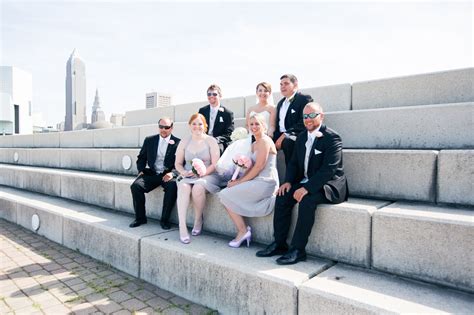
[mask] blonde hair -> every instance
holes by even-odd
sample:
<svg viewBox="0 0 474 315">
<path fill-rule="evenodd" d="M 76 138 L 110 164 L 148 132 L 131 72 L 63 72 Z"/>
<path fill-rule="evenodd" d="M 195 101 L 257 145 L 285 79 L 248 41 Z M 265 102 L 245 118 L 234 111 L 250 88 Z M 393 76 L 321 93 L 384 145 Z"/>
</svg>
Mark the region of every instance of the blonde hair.
<svg viewBox="0 0 474 315">
<path fill-rule="evenodd" d="M 261 125 L 264 130 L 263 134 L 264 133 L 268 130 L 268 127 L 264 116 L 260 113 L 255 113 L 251 115 L 250 115 L 249 119 L 249 123 L 250 125 L 250 120 L 253 118 Z"/>
</svg>

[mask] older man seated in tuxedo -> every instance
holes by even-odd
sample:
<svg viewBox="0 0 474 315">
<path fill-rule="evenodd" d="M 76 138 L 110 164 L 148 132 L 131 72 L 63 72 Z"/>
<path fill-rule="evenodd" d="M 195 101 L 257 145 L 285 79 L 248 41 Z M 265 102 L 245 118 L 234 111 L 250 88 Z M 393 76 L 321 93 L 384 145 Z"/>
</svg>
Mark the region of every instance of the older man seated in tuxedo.
<svg viewBox="0 0 474 315">
<path fill-rule="evenodd" d="M 135 214 L 135 220 L 129 225 L 132 229 L 148 222 L 147 221 L 145 206 L 145 194 L 153 190 L 161 185 L 164 190 L 164 195 L 161 219 L 161 227 L 164 229 L 170 229 L 170 225 L 169 220 L 171 212 L 176 202 L 177 196 L 177 188 L 174 171 L 175 155 L 180 139 L 172 135 L 173 127 L 173 121 L 167 117 L 163 117 L 158 121 L 159 133 L 156 135 L 150 136 L 145 139 L 137 159 L 138 176 L 132 184 L 131 189 Z"/>
<path fill-rule="evenodd" d="M 207 134 L 217 139 L 221 154 L 227 147 L 231 141 L 230 137 L 234 129 L 234 121 L 233 112 L 221 105 L 220 101 L 222 97 L 221 88 L 213 83 L 207 90 L 207 96 L 209 104 L 199 109 L 199 113 L 204 116 L 208 125 Z"/>
<path fill-rule="evenodd" d="M 342 141 L 339 135 L 333 130 L 322 124 L 324 117 L 323 108 L 318 103 L 308 103 L 303 109 L 303 119 L 306 130 L 298 135 L 292 157 L 287 167 L 285 181 L 278 190 L 274 215 L 274 242 L 265 249 L 255 253 L 259 257 L 268 257 L 276 255 L 284 255 L 277 259 L 277 263 L 282 265 L 293 264 L 306 259 L 305 248 L 315 220 L 315 212 L 318 205 L 322 203 L 340 203 L 348 199 L 348 189 L 346 177 L 343 170 Z M 291 222 L 292 210 L 296 203 L 299 203 L 297 221 L 290 248 L 288 250 L 287 239 Z"/>
</svg>

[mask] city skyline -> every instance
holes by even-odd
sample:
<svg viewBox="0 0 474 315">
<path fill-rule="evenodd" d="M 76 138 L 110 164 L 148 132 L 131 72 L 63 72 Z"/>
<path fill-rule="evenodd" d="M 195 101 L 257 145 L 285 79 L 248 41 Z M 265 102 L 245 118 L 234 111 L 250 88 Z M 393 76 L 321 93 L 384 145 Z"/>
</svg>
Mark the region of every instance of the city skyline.
<svg viewBox="0 0 474 315">
<path fill-rule="evenodd" d="M 29 71 L 33 77 L 33 112 L 43 112 L 47 125 L 54 125 L 65 118 L 64 64 L 73 49 L 77 49 L 87 66 L 87 95 L 94 95 L 95 89 L 99 87 L 104 105 L 102 109 L 108 114 L 143 109 L 143 95 L 152 90 L 172 94 L 174 104 L 205 100 L 205 90 L 209 84 L 216 83 L 222 86 L 224 97 L 252 95 L 257 82 L 268 80 L 278 92 L 279 75 L 288 72 L 296 74 L 302 88 L 346 83 L 413 74 L 472 67 L 472 6 L 470 2 L 442 3 L 342 3 L 331 4 L 319 2 L 289 3 L 248 2 L 230 3 L 202 2 L 197 3 L 141 2 L 98 3 L 86 2 L 16 2 L 2 0 L 1 4 L 1 65 L 11 65 Z M 93 97 L 87 97 L 86 108 L 91 108 Z M 81 19 L 70 19 L 72 13 Z"/>
</svg>

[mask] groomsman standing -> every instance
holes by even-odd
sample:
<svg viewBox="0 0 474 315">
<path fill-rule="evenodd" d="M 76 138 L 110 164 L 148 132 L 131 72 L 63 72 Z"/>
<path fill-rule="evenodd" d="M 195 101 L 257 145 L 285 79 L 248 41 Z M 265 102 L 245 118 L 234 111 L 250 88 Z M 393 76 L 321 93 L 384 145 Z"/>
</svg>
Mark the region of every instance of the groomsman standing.
<svg viewBox="0 0 474 315">
<path fill-rule="evenodd" d="M 207 96 L 209 104 L 199 109 L 199 113 L 205 117 L 208 124 L 208 135 L 212 136 L 217 139 L 221 154 L 227 147 L 231 141 L 230 137 L 234 129 L 234 121 L 233 112 L 222 106 L 220 102 L 222 95 L 220 87 L 214 84 L 207 89 Z"/>
<path fill-rule="evenodd" d="M 306 104 L 313 101 L 312 97 L 309 95 L 305 95 L 298 92 L 298 81 L 295 75 L 289 74 L 284 74 L 280 79 L 280 90 L 284 98 L 279 101 L 277 105 L 275 130 L 273 138 L 274 139 L 277 150 L 283 150 L 285 158 L 285 163 L 288 165 L 292 155 L 297 135 L 305 129 L 302 118 L 303 114 L 303 109 Z"/>
<path fill-rule="evenodd" d="M 164 117 L 159 120 L 159 134 L 147 137 L 144 142 L 137 159 L 138 176 L 132 184 L 131 189 L 136 220 L 129 225 L 132 228 L 137 227 L 147 222 L 145 206 L 145 194 L 153 190 L 161 185 L 164 190 L 164 195 L 161 219 L 161 227 L 164 229 L 170 229 L 170 225 L 169 220 L 171 212 L 176 202 L 177 196 L 177 187 L 175 179 L 174 169 L 176 149 L 180 141 L 180 139 L 172 135 L 173 126 L 173 122 L 170 118 Z"/>
<path fill-rule="evenodd" d="M 295 150 L 290 161 L 287 166 L 285 182 L 279 188 L 275 205 L 274 222 L 274 242 L 265 249 L 255 253 L 259 257 L 268 257 L 276 255 L 284 255 L 276 260 L 279 265 L 293 264 L 306 259 L 305 248 L 315 220 L 315 212 L 318 205 L 322 203 L 340 203 L 348 199 L 348 189 L 346 177 L 343 170 L 342 141 L 339 135 L 333 130 L 322 124 L 324 117 L 323 108 L 318 103 L 309 103 L 304 107 L 303 116 L 306 131 L 299 134 L 296 140 Z M 297 221 L 290 248 L 288 250 L 287 239 L 291 223 L 292 209 L 296 203 L 299 203 Z"/>
</svg>

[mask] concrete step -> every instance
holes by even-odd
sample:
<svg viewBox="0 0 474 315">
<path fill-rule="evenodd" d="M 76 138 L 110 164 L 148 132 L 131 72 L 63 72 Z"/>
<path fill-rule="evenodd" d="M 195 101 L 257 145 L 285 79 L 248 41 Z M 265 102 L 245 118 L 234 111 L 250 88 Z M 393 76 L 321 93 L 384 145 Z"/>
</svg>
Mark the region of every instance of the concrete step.
<svg viewBox="0 0 474 315">
<path fill-rule="evenodd" d="M 184 245 L 178 241 L 178 230 L 163 232 L 157 224 L 150 222 L 146 225 L 133 229 L 127 228 L 131 218 L 122 214 L 111 213 L 98 208 L 28 192 L 6 188 L 0 188 L 0 216 L 11 220 L 11 216 L 3 216 L 7 212 L 16 212 L 14 222 L 32 230 L 31 216 L 36 213 L 40 219 L 40 227 L 37 232 L 66 246 L 79 251 L 165 289 L 219 310 L 222 314 L 297 314 L 298 287 L 312 277 L 333 265 L 331 261 L 309 257 L 308 261 L 291 266 L 278 266 L 272 258 L 256 258 L 255 253 L 263 247 L 253 244 L 248 248 L 233 249 L 227 246 L 228 241 L 215 236 L 205 234 L 194 238 L 190 244 Z"/>
<path fill-rule="evenodd" d="M 7 186 L 60 197 L 133 214 L 133 205 L 130 187 L 134 177 L 66 170 L 7 165 L 0 164 L 0 185 Z M 315 223 L 307 249 L 309 253 L 330 259 L 363 266 L 370 266 L 371 228 L 371 216 L 377 210 L 390 203 L 382 200 L 350 198 L 348 202 L 336 205 L 325 204 L 318 207 Z M 235 236 L 235 228 L 219 200 L 217 195 L 208 194 L 206 208 L 204 213 L 205 219 L 204 230 L 230 236 Z M 254 232 L 254 240 L 266 244 L 273 241 L 273 213 L 265 217 L 247 219 Z M 147 195 L 147 217 L 161 219 L 161 208 L 163 197 L 162 189 L 158 188 Z M 188 212 L 187 222 L 190 227 L 194 221 L 193 212 L 190 208 Z M 177 214 L 174 210 L 170 221 L 178 223 Z M 290 238 L 293 232 L 297 217 L 295 214 L 290 233 Z"/>
<path fill-rule="evenodd" d="M 437 170 L 438 151 L 422 150 L 378 150 L 346 149 L 344 153 L 344 160 L 345 172 L 349 181 L 351 196 L 378 198 L 393 200 L 409 200 L 435 202 L 437 193 L 443 195 L 443 202 L 448 202 L 462 204 L 474 204 L 472 194 L 466 193 L 470 186 L 463 182 L 469 181 L 469 176 L 461 174 L 472 172 L 472 163 L 460 163 L 474 154 L 472 150 L 466 150 L 456 151 L 456 155 L 450 154 L 448 150 L 444 156 L 443 163 Z M 13 148 L 0 148 L 0 163 L 8 163 L 16 165 L 27 165 L 54 168 L 60 168 L 131 175 L 137 175 L 136 160 L 139 149 L 78 149 L 44 148 L 27 149 Z M 283 182 L 285 173 L 284 160 L 278 159 L 278 166 L 279 175 Z M 457 172 L 457 180 L 465 180 L 457 184 L 453 183 L 453 167 Z M 450 162 L 459 158 L 461 162 Z M 438 190 L 435 189 L 438 182 Z"/>
<path fill-rule="evenodd" d="M 402 202 L 396 202 L 375 212 L 373 216 L 372 229 L 372 264 L 374 268 L 392 273 L 441 284 L 468 291 L 474 292 L 474 214 L 473 209 L 457 209 L 451 207 Z"/>
<path fill-rule="evenodd" d="M 404 279 L 387 274 L 375 272 L 364 269 L 356 268 L 341 264 L 338 264 L 304 283 L 299 287 L 298 296 L 298 313 L 302 315 L 317 314 L 471 314 L 474 307 L 474 295 L 419 282 Z"/>
</svg>

